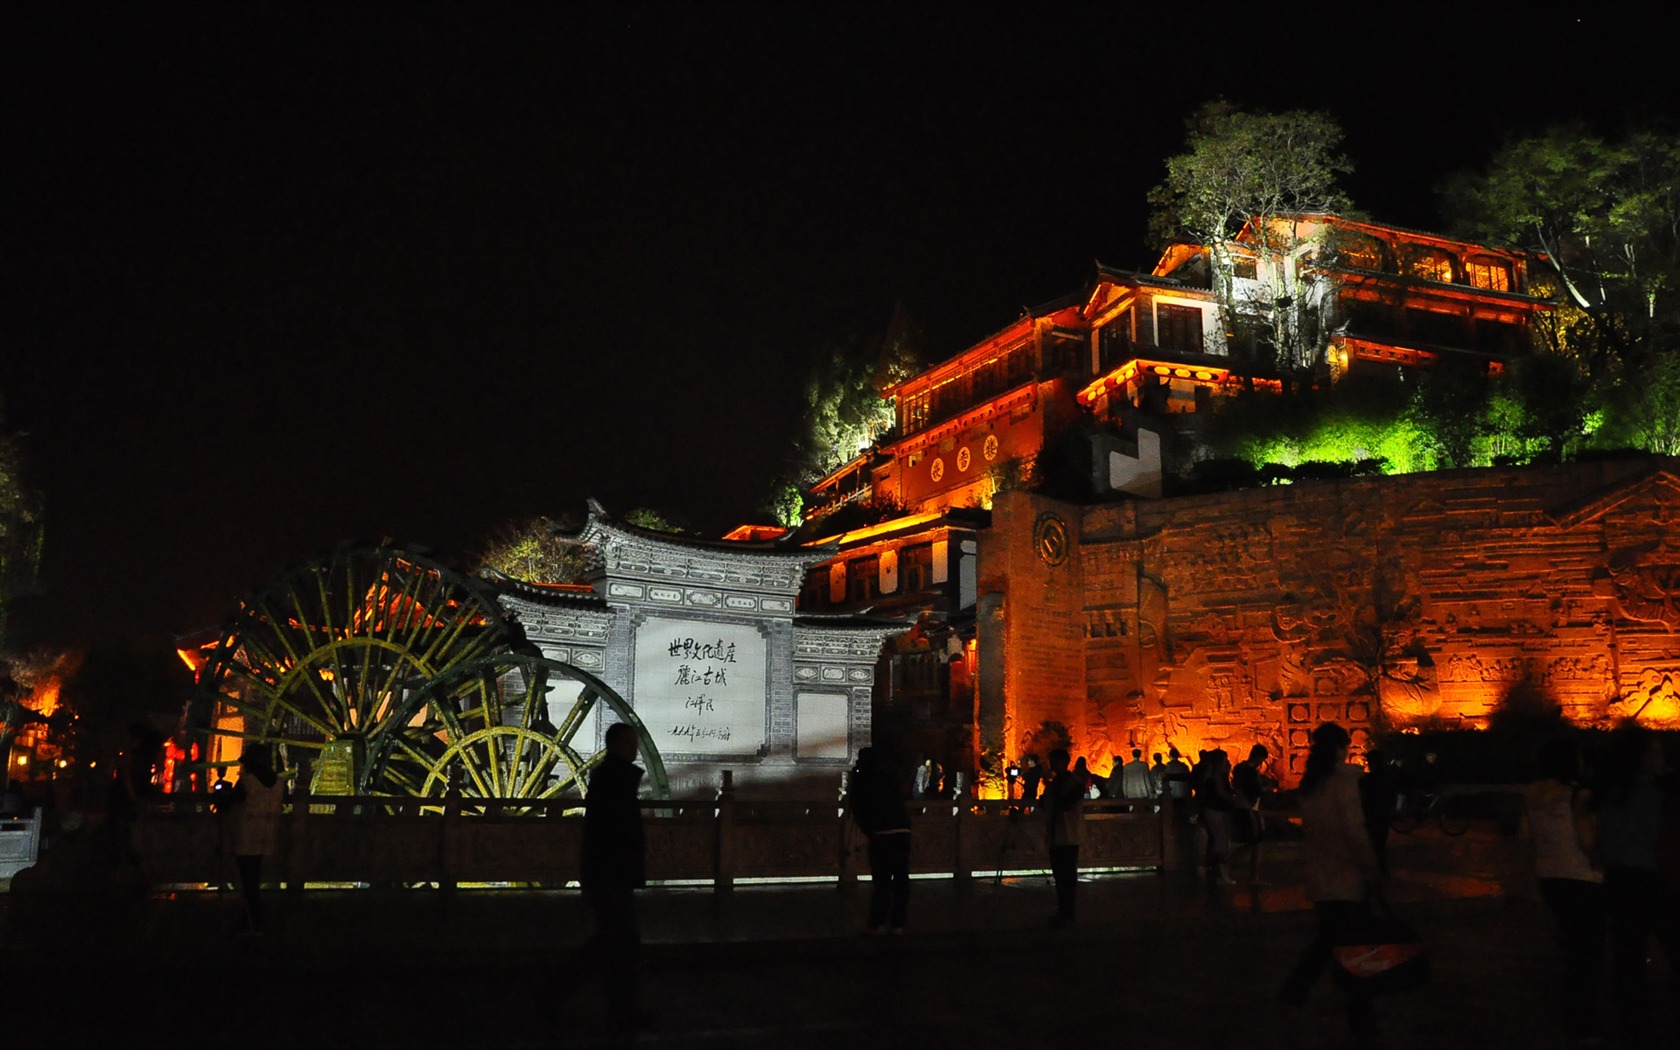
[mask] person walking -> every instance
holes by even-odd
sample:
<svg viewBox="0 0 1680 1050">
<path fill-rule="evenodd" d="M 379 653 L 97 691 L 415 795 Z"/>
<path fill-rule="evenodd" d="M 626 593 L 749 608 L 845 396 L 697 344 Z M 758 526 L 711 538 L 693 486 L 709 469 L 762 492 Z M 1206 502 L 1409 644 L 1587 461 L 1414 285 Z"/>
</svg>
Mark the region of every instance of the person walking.
<svg viewBox="0 0 1680 1050">
<path fill-rule="evenodd" d="M 852 773 L 848 798 L 849 812 L 858 829 L 867 836 L 871 884 L 871 894 L 866 931 L 878 935 L 889 929 L 893 933 L 902 933 L 906 925 L 910 880 L 911 827 L 907 810 L 899 787 L 873 747 L 861 748 Z"/>
<path fill-rule="evenodd" d="M 261 894 L 263 860 L 276 851 L 285 784 L 274 769 L 266 749 L 248 745 L 240 756 L 240 777 L 227 793 L 228 842 L 235 864 L 244 910 L 243 933 L 258 937 L 264 932 Z"/>
<path fill-rule="evenodd" d="M 1351 740 L 1347 730 L 1334 723 L 1323 723 L 1314 732 L 1299 791 L 1303 833 L 1303 855 L 1307 896 L 1313 903 L 1320 925 L 1278 994 L 1279 1001 L 1294 1008 L 1304 1005 L 1312 987 L 1330 966 L 1333 946 L 1353 939 L 1368 918 L 1370 889 L 1381 882 L 1373 844 L 1365 829 L 1358 788 L 1360 771 L 1346 761 Z M 1355 987 L 1347 988 L 1347 1009 L 1350 1028 L 1355 1045 L 1371 1045 L 1376 1038 L 1375 1010 L 1370 998 Z"/>
<path fill-rule="evenodd" d="M 1075 920 L 1079 849 L 1082 835 L 1083 809 L 1087 785 L 1085 781 L 1073 773 L 1069 766 L 1070 756 L 1067 750 L 1058 748 L 1050 752 L 1049 764 L 1052 777 L 1046 795 L 1047 837 L 1052 873 L 1056 889 L 1057 908 L 1051 924 L 1058 927 L 1072 925 Z"/>
<path fill-rule="evenodd" d="M 1581 747 L 1574 741 L 1558 737 L 1544 744 L 1539 759 L 1539 777 L 1524 792 L 1524 817 L 1532 842 L 1535 869 L 1542 899 L 1555 921 L 1562 955 L 1561 982 L 1558 995 L 1565 1035 L 1575 1041 L 1598 1037 L 1597 1003 L 1605 944 L 1606 923 L 1601 872 L 1595 866 L 1597 826 L 1593 795 L 1579 784 L 1584 768 Z"/>
<path fill-rule="evenodd" d="M 631 724 L 619 722 L 608 727 L 605 736 L 605 756 L 589 778 L 582 837 L 580 882 L 585 899 L 594 915 L 596 930 L 585 947 L 585 956 L 593 973 L 605 981 L 609 1015 L 616 1025 L 629 1028 L 640 1024 L 638 967 L 640 952 L 640 936 L 633 891 L 646 885 L 645 836 L 638 794 L 644 771 L 633 763 L 638 751 L 638 737 Z"/>
</svg>

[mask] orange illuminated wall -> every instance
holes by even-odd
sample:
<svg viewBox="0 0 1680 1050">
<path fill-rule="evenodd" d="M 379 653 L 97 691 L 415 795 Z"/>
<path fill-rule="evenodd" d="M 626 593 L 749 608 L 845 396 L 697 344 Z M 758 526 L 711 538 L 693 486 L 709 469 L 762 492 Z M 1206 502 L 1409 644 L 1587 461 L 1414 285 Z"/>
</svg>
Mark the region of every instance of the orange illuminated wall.
<svg viewBox="0 0 1680 1050">
<path fill-rule="evenodd" d="M 1647 457 L 1613 462 L 1325 481 L 1215 495 L 1078 508 L 1014 492 L 1000 497 L 980 554 L 982 746 L 1011 759 L 1046 722 L 1065 726 L 1092 766 L 1133 746 L 1152 751 L 1220 746 L 1238 758 L 1253 742 L 1267 743 L 1286 782 L 1298 775 L 1312 726 L 1331 719 L 1352 729 L 1358 747 L 1377 729 L 1482 727 L 1513 691 L 1539 691 L 1578 724 L 1603 726 L 1630 718 L 1658 728 L 1680 726 L 1680 460 Z M 1045 515 L 1060 517 L 1073 541 L 1069 558 L 1053 566 L 1038 553 Z"/>
</svg>

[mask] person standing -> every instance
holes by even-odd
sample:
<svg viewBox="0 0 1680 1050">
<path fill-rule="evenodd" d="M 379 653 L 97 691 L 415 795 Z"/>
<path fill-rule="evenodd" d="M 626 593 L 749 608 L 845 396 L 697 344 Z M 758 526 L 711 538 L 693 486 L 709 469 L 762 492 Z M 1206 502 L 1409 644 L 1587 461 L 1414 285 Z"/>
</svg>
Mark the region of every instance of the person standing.
<svg viewBox="0 0 1680 1050">
<path fill-rule="evenodd" d="M 1200 817 L 1207 836 L 1205 859 L 1207 880 L 1215 885 L 1233 885 L 1234 881 L 1225 870 L 1231 853 L 1231 833 L 1233 814 L 1237 806 L 1232 787 L 1229 758 L 1222 747 L 1207 751 L 1196 776 L 1196 796 Z"/>
<path fill-rule="evenodd" d="M 1249 851 L 1249 882 L 1260 885 L 1260 863 L 1261 843 L 1264 837 L 1264 818 L 1261 810 L 1263 799 L 1272 791 L 1273 783 L 1263 770 L 1270 753 L 1265 746 L 1258 743 L 1252 746 L 1247 758 L 1233 769 L 1231 781 L 1234 800 L 1233 827 L 1242 843 Z"/>
<path fill-rule="evenodd" d="M 1154 782 L 1147 763 L 1142 759 L 1142 750 L 1134 747 L 1131 751 L 1131 759 L 1121 769 L 1122 793 L 1125 798 L 1135 800 L 1154 799 L 1158 793 L 1158 787 Z"/>
<path fill-rule="evenodd" d="M 929 797 L 930 784 L 933 774 L 933 763 L 931 759 L 925 759 L 917 765 L 912 785 L 912 799 L 923 800 Z"/>
<path fill-rule="evenodd" d="M 265 749 L 248 745 L 241 754 L 239 778 L 228 792 L 229 848 L 234 858 L 244 909 L 244 933 L 259 937 L 264 932 L 261 895 L 262 867 L 264 859 L 276 851 L 285 785 L 275 770 Z"/>
<path fill-rule="evenodd" d="M 1303 951 L 1277 998 L 1287 1006 L 1303 1006 L 1313 985 L 1330 966 L 1333 947 L 1356 935 L 1369 914 L 1370 887 L 1379 884 L 1380 875 L 1372 843 L 1365 829 L 1358 785 L 1360 771 L 1346 761 L 1351 740 L 1347 730 L 1334 723 L 1323 723 L 1314 732 L 1299 791 L 1302 820 L 1306 891 L 1319 920 L 1319 930 Z M 1375 1010 L 1369 997 L 1351 986 L 1346 992 L 1350 1028 L 1356 1044 L 1368 1045 L 1376 1039 Z"/>
<path fill-rule="evenodd" d="M 1056 888 L 1057 908 L 1051 924 L 1058 927 L 1072 925 L 1075 919 L 1078 855 L 1082 834 L 1083 807 L 1087 783 L 1072 772 L 1069 766 L 1070 755 L 1065 749 L 1058 748 L 1050 752 L 1049 760 L 1052 777 L 1047 792 L 1047 837 L 1052 873 Z"/>
<path fill-rule="evenodd" d="M 640 938 L 633 891 L 646 885 L 645 838 L 638 792 L 644 771 L 634 763 L 639 739 L 631 724 L 619 722 L 608 727 L 605 736 L 605 756 L 589 778 L 582 839 L 580 884 L 597 927 L 584 952 L 594 973 L 606 982 L 608 1010 L 616 1024 L 632 1026 L 639 1022 L 639 977 Z"/>
<path fill-rule="evenodd" d="M 1386 877 L 1389 873 L 1386 857 L 1386 848 L 1393 817 L 1398 806 L 1400 793 L 1399 780 L 1395 768 L 1382 750 L 1373 749 L 1367 752 L 1367 771 L 1360 781 L 1361 796 L 1367 831 L 1371 838 L 1381 873 Z"/>
<path fill-rule="evenodd" d="M 1178 819 L 1185 820 L 1189 816 L 1187 803 L 1191 794 L 1190 777 L 1190 767 L 1184 761 L 1175 746 L 1168 746 L 1168 760 L 1163 767 L 1164 775 L 1162 782 L 1165 791 L 1171 795 Z"/>
<path fill-rule="evenodd" d="M 867 837 L 871 884 L 871 895 L 866 931 L 878 935 L 888 929 L 893 933 L 902 933 L 906 923 L 910 881 L 911 825 L 900 789 L 871 746 L 860 749 L 852 774 L 848 805 L 854 823 Z"/>
<path fill-rule="evenodd" d="M 1030 804 L 1035 803 L 1039 796 L 1040 787 L 1043 770 L 1040 765 L 1038 757 L 1035 753 L 1029 753 L 1024 758 L 1022 764 L 1022 800 Z"/>
<path fill-rule="evenodd" d="M 1598 798 L 1598 838 L 1611 947 L 1613 997 L 1617 1012 L 1618 1035 L 1626 1046 L 1653 1046 L 1661 1027 L 1652 1025 L 1647 967 L 1653 934 L 1668 957 L 1671 971 L 1680 965 L 1680 910 L 1665 887 L 1659 852 L 1666 787 L 1672 787 L 1660 738 L 1644 727 L 1628 723 L 1612 733 Z"/>
<path fill-rule="evenodd" d="M 1597 829 L 1592 794 L 1579 785 L 1583 767 L 1581 748 L 1574 741 L 1559 738 L 1547 741 L 1540 754 L 1538 779 L 1524 791 L 1524 815 L 1532 840 L 1535 868 L 1542 898 L 1556 924 L 1562 957 L 1562 978 L 1558 1001 L 1562 1008 L 1564 1033 L 1571 1039 L 1588 1039 L 1599 1034 L 1596 1014 L 1606 930 L 1602 877 L 1591 859 L 1596 850 Z"/>
</svg>

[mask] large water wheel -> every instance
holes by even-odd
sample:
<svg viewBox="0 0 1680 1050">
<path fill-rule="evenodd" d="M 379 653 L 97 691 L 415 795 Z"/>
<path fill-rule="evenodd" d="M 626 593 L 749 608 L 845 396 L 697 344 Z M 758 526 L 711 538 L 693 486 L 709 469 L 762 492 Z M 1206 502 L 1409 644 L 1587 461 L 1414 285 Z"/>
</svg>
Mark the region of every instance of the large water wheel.
<svg viewBox="0 0 1680 1050">
<path fill-rule="evenodd" d="M 462 576 L 422 556 L 390 547 L 347 546 L 283 575 L 276 583 L 245 601 L 227 623 L 199 678 L 218 709 L 210 731 L 232 745 L 209 750 L 234 755 L 245 745 L 270 748 L 289 766 L 312 760 L 332 742 L 350 741 L 357 756 L 352 789 L 363 794 L 438 796 L 457 781 L 464 795 L 487 798 L 552 798 L 581 793 L 587 772 L 600 760 L 598 722 L 604 711 L 637 727 L 653 793 L 666 795 L 667 779 L 656 748 L 627 703 L 605 684 L 575 667 L 511 648 L 516 641 L 489 586 Z"/>
<path fill-rule="evenodd" d="M 604 756 L 599 744 L 603 716 L 633 725 L 638 735 L 640 756 L 654 797 L 668 796 L 668 779 L 656 746 L 631 707 L 605 683 L 574 666 L 525 652 L 501 651 L 455 666 L 414 693 L 398 716 L 402 729 L 384 734 L 377 750 L 370 755 L 368 789 L 435 798 L 456 783 L 465 798 L 581 798 L 589 773 Z"/>
</svg>

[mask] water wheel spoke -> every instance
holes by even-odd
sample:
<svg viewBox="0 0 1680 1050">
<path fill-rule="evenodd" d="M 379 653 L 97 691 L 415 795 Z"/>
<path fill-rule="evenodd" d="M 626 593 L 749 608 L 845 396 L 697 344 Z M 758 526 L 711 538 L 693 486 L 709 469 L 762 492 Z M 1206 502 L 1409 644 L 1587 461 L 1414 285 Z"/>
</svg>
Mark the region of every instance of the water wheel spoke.
<svg viewBox="0 0 1680 1050">
<path fill-rule="evenodd" d="M 569 745 L 578 731 L 601 699 L 601 693 L 586 683 L 580 690 L 565 718 L 558 728 L 558 737 Z"/>
</svg>

